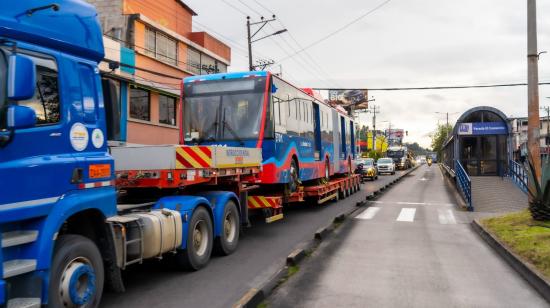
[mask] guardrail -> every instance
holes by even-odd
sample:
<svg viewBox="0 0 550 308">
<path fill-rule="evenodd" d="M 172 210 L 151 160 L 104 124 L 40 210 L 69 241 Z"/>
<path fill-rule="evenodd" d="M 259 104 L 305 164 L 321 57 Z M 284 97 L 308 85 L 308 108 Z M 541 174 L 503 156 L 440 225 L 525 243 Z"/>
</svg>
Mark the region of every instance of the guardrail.
<svg viewBox="0 0 550 308">
<path fill-rule="evenodd" d="M 455 160 L 455 169 L 454 171 L 456 175 L 456 182 L 461 193 L 467 203 L 469 211 L 473 211 L 472 199 L 471 188 L 471 180 L 470 178 L 461 164 L 458 160 Z"/>
<path fill-rule="evenodd" d="M 524 167 L 520 164 L 510 159 L 509 164 L 509 168 L 508 175 L 512 180 L 523 192 L 527 194 L 528 192 L 528 176 L 526 171 Z"/>
</svg>

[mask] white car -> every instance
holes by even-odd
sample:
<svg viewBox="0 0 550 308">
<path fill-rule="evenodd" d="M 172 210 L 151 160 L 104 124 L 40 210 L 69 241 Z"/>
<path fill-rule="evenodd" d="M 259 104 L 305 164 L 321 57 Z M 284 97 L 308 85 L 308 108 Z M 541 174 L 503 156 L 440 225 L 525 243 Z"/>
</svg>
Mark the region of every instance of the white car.
<svg viewBox="0 0 550 308">
<path fill-rule="evenodd" d="M 396 168 L 392 158 L 379 158 L 377 162 L 377 169 L 379 174 L 386 173 L 395 174 L 395 170 Z"/>
</svg>

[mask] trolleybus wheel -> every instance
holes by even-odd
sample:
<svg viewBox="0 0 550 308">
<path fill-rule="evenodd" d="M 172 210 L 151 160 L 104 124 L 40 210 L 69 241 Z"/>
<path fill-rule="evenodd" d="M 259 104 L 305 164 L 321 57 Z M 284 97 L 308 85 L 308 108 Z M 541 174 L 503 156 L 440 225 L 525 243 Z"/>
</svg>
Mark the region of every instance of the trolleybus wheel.
<svg viewBox="0 0 550 308">
<path fill-rule="evenodd" d="M 102 294 L 104 282 L 104 270 L 103 263 L 100 252 L 94 242 L 82 235 L 61 235 L 55 244 L 52 268 L 50 275 L 49 300 L 48 307 L 60 308 L 63 307 L 98 307 Z"/>
<path fill-rule="evenodd" d="M 294 192 L 297 191 L 299 183 L 299 171 L 297 163 L 295 159 L 292 159 L 291 161 L 289 173 L 290 175 L 290 180 L 288 184 L 288 185 L 290 192 Z"/>
<path fill-rule="evenodd" d="M 178 268 L 189 270 L 198 270 L 206 266 L 210 259 L 213 243 L 213 239 L 212 222 L 209 213 L 202 207 L 198 207 L 193 213 L 188 226 L 187 241 L 186 249 L 178 250 L 175 259 Z"/>
<path fill-rule="evenodd" d="M 222 230 L 221 234 L 216 240 L 216 251 L 224 255 L 228 255 L 232 253 L 237 249 L 239 238 L 240 221 L 239 214 L 237 207 L 234 201 L 230 200 L 225 204 L 224 214 L 223 212 Z"/>
</svg>

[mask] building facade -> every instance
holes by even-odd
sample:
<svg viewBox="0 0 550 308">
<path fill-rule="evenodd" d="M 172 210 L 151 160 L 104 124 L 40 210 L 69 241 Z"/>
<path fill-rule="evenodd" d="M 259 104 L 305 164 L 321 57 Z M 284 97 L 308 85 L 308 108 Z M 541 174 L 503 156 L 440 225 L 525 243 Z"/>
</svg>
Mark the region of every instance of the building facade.
<svg viewBox="0 0 550 308">
<path fill-rule="evenodd" d="M 513 144 L 514 158 L 517 160 L 521 160 L 527 156 L 527 137 L 528 117 L 519 117 L 517 118 L 512 118 L 509 120 L 512 128 L 513 133 L 512 146 Z M 550 155 L 550 120 L 546 117 L 540 117 L 540 138 L 539 142 L 540 146 L 540 152 L 542 157 Z"/>
<path fill-rule="evenodd" d="M 86 0 L 97 7 L 100 22 L 103 28 L 106 59 L 100 66 L 104 80 L 108 80 L 117 90 L 121 105 L 121 124 L 120 141 L 141 144 L 174 144 L 179 142 L 179 133 L 182 106 L 179 99 L 181 79 L 187 76 L 226 72 L 231 60 L 231 48 L 206 32 L 193 32 L 192 19 L 197 14 L 181 0 Z"/>
</svg>

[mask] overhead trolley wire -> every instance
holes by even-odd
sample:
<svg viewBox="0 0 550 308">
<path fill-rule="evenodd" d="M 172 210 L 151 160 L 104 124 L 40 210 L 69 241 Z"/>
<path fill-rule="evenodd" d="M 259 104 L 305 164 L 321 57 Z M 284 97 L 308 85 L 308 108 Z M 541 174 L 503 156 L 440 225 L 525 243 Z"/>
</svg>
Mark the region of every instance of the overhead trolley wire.
<svg viewBox="0 0 550 308">
<path fill-rule="evenodd" d="M 527 83 L 507 83 L 505 84 L 500 84 L 478 85 L 470 85 L 448 86 L 435 86 L 413 87 L 398 87 L 376 88 L 321 88 L 317 87 L 316 90 L 336 90 L 340 91 L 353 90 L 384 91 L 400 91 L 423 90 L 442 90 L 463 89 L 486 88 L 514 87 L 523 86 L 527 86 Z M 550 82 L 539 82 L 539 85 L 550 85 Z"/>
<path fill-rule="evenodd" d="M 307 45 L 299 50 L 294 54 L 280 59 L 278 62 L 281 62 L 293 57 L 318 44 L 322 42 L 344 30 L 350 26 L 361 20 L 367 16 L 375 12 L 383 7 L 393 0 L 386 0 L 377 6 L 361 15 L 349 22 L 343 26 L 328 34 Z"/>
</svg>

